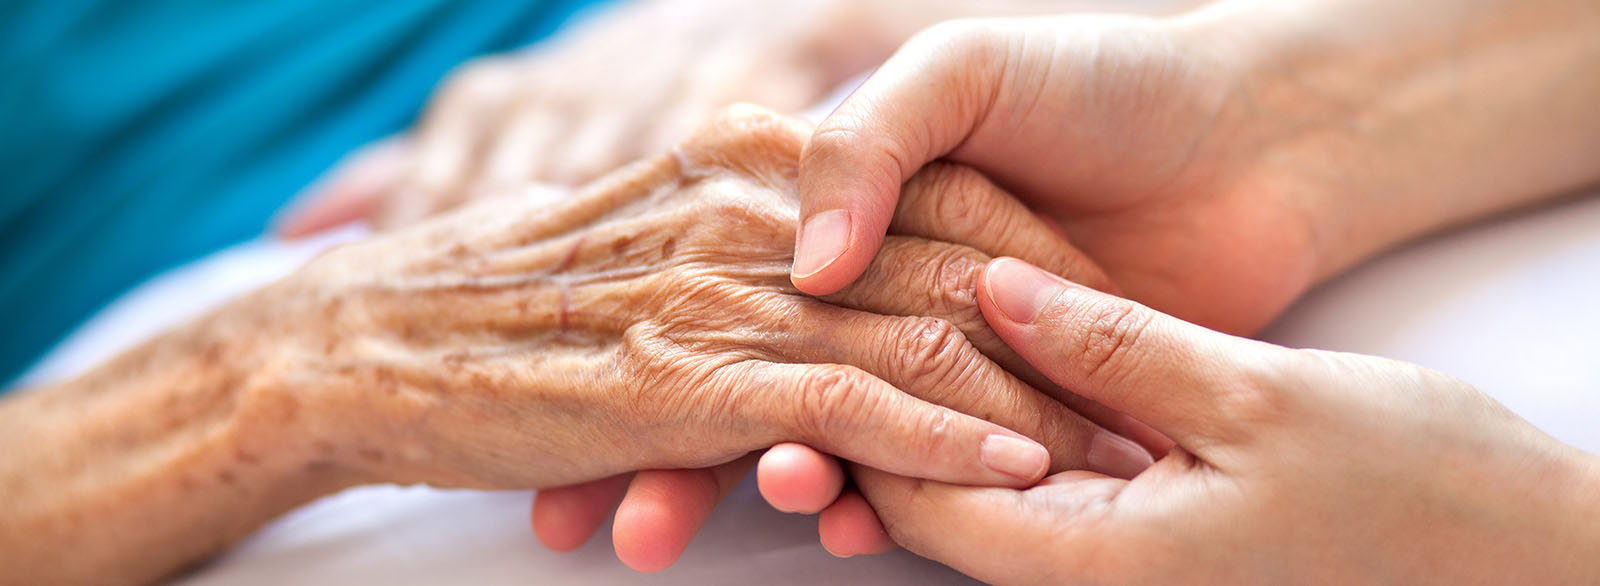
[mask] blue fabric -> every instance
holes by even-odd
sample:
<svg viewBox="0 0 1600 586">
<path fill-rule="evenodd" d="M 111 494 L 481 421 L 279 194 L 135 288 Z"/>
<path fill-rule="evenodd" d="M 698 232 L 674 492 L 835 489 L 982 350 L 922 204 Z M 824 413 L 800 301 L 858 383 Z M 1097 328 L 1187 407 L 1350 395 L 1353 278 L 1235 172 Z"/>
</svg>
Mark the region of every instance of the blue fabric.
<svg viewBox="0 0 1600 586">
<path fill-rule="evenodd" d="M 0 4 L 0 329 L 0 383 L 11 379 L 78 323 L 118 294 L 156 272 L 261 233 L 273 211 L 350 149 L 408 126 L 440 77 L 460 61 L 478 54 L 517 47 L 547 35 L 591 0 L 105 0 L 15 0 Z"/>
</svg>

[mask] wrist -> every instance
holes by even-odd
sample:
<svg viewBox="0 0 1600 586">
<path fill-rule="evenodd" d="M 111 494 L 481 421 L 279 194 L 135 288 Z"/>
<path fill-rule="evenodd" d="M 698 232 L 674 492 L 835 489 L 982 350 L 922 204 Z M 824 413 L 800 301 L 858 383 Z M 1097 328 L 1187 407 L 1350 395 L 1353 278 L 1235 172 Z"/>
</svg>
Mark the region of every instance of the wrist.
<svg viewBox="0 0 1600 586">
<path fill-rule="evenodd" d="M 1168 20 L 1168 24 L 1189 46 L 1221 64 L 1233 77 L 1222 81 L 1230 103 L 1226 110 L 1235 120 L 1229 130 L 1245 137 L 1249 149 L 1238 154 L 1254 188 L 1282 199 L 1284 207 L 1297 211 L 1308 235 L 1306 255 L 1313 259 L 1312 284 L 1325 279 L 1379 249 L 1403 239 L 1416 227 L 1396 225 L 1385 220 L 1432 217 L 1428 210 L 1401 210 L 1421 200 L 1395 196 L 1393 181 L 1367 183 L 1384 172 L 1375 165 L 1385 158 L 1368 156 L 1376 146 L 1356 128 L 1367 104 L 1382 101 L 1378 95 L 1391 80 L 1382 79 L 1388 68 L 1378 64 L 1388 51 L 1382 48 L 1353 46 L 1342 29 L 1353 18 L 1349 15 L 1329 15 L 1315 2 L 1282 3 L 1235 0 L 1214 3 Z M 1374 49 L 1371 59 L 1359 55 L 1365 49 Z"/>
<path fill-rule="evenodd" d="M 286 465 L 298 468 L 310 485 L 335 483 L 335 490 L 361 484 L 411 481 L 406 471 L 394 469 L 404 459 L 390 457 L 418 440 L 407 433 L 398 382 L 384 365 L 405 359 L 409 349 L 384 332 L 382 317 L 361 309 L 376 305 L 351 302 L 361 294 L 347 285 L 347 263 L 330 263 L 326 257 L 237 304 L 257 339 L 268 340 L 253 373 L 257 382 L 248 392 L 238 419 L 239 441 L 269 446 L 282 455 Z M 280 317 L 271 321 L 252 317 L 267 315 Z"/>
<path fill-rule="evenodd" d="M 1252 121 L 1255 165 L 1306 210 L 1318 252 L 1320 281 L 1379 251 L 1424 234 L 1559 195 L 1600 179 L 1600 168 L 1588 154 L 1600 148 L 1600 76 L 1573 74 L 1594 71 L 1600 52 L 1600 14 L 1578 2 L 1563 0 L 1436 2 L 1226 0 L 1171 19 L 1174 26 L 1238 71 L 1233 99 Z"/>
<path fill-rule="evenodd" d="M 252 324 L 253 310 L 236 304 L 151 341 L 70 382 L 26 392 L 0 406 L 0 444 L 19 448 L 0 464 L 0 484 L 13 488 L 0 515 L 0 548 L 25 561 L 22 582 L 95 582 L 113 574 L 128 582 L 151 582 L 177 567 L 198 560 L 247 535 L 268 520 L 299 505 L 349 485 L 348 478 L 333 469 L 316 466 L 299 446 L 301 408 L 273 390 L 270 363 L 275 340 Z M 74 564 L 53 563 L 64 547 L 73 551 Z"/>
<path fill-rule="evenodd" d="M 170 389 L 207 389 L 217 403 L 229 406 L 214 424 L 191 432 L 207 439 L 197 444 L 201 458 L 238 477 L 240 484 L 258 487 L 274 500 L 297 505 L 366 481 L 351 468 L 330 457 L 324 448 L 337 439 L 330 433 L 341 428 L 325 408 L 324 392 L 309 381 L 289 376 L 296 350 L 301 348 L 303 324 L 287 316 L 306 315 L 288 287 L 272 286 L 247 296 L 149 346 L 172 350 L 176 365 L 149 386 Z"/>
</svg>

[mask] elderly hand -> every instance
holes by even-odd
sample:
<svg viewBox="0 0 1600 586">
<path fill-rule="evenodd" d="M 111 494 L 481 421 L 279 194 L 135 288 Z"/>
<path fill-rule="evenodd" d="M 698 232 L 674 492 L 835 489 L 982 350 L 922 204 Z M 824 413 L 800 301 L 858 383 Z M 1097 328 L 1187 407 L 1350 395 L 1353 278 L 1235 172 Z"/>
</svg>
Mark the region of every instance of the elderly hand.
<svg viewBox="0 0 1600 586">
<path fill-rule="evenodd" d="M 283 352 L 283 379 L 340 425 L 319 431 L 336 451 L 330 459 L 372 470 L 374 479 L 476 487 L 545 487 L 590 480 L 637 469 L 702 467 L 721 464 L 784 439 L 811 442 L 901 473 L 958 482 L 1023 486 L 1047 470 L 1084 467 L 1087 450 L 1104 431 L 1022 382 L 982 355 L 926 298 L 899 285 L 937 276 L 947 262 L 976 268 L 974 254 L 951 245 L 902 237 L 869 281 L 838 295 L 843 308 L 797 294 L 786 281 L 795 207 L 791 185 L 798 148 L 808 128 L 747 110 L 707 126 L 673 153 L 627 169 L 550 211 L 504 198 L 413 230 L 331 252 L 283 286 L 315 323 L 301 326 Z M 961 411 L 975 412 L 1016 429 L 1021 435 Z M 1028 435 L 1055 448 L 1049 456 Z"/>
<path fill-rule="evenodd" d="M 999 584 L 1078 583 L 1111 584 L 1600 584 L 1600 461 L 1547 436 L 1465 383 L 1423 368 L 1374 357 L 1284 348 L 1220 334 L 1076 285 L 1011 258 L 990 262 L 979 285 L 979 305 L 996 332 L 1038 369 L 1060 384 L 1150 423 L 1176 440 L 1178 448 L 1131 481 L 1080 470 L 1058 474 L 1027 490 L 980 488 L 904 478 L 857 465 L 852 473 L 896 542 L 982 580 Z"/>
<path fill-rule="evenodd" d="M 977 275 L 990 256 L 1015 255 L 1031 258 L 1081 282 L 1104 287 L 1107 278 L 1024 206 L 969 169 L 936 163 L 909 180 L 890 230 L 892 235 L 874 269 L 852 287 L 823 299 L 840 305 L 889 314 L 935 316 L 952 324 L 982 353 L 1031 386 L 1051 391 L 1056 399 L 1096 424 L 1143 443 L 1158 453 L 1167 445 L 1164 438 L 1136 421 L 1060 390 L 1032 369 L 1000 341 L 984 323 L 973 295 Z M 544 544 L 565 551 L 582 545 L 617 505 L 613 535 L 619 559 L 633 568 L 648 571 L 667 567 L 678 557 L 719 500 L 744 474 L 748 461 L 710 469 L 645 470 L 630 478 L 618 477 L 580 485 L 539 491 L 533 510 L 533 526 Z M 1115 435 L 1104 435 L 1089 445 L 1081 463 L 1093 469 L 1126 478 L 1151 463 L 1146 451 Z M 816 499 L 804 492 L 818 481 L 834 484 L 834 495 L 843 481 L 841 470 L 835 465 L 816 472 L 833 479 L 762 480 L 763 490 L 795 485 L 802 494 L 791 500 Z M 906 244 L 923 240 L 962 244 L 931 258 Z M 919 362 L 924 369 L 944 370 L 937 356 L 924 354 L 906 359 Z M 895 291 L 899 302 L 886 305 L 861 292 Z M 795 444 L 785 444 L 762 457 L 764 466 L 776 457 L 797 452 Z M 1009 407 L 983 412 L 1003 422 Z M 828 502 L 786 507 L 816 511 Z M 989 218 L 987 223 L 952 221 L 970 216 Z M 893 268 L 917 266 L 910 272 Z"/>
<path fill-rule="evenodd" d="M 971 484 L 1027 487 L 1052 470 L 1089 468 L 1128 477 L 1151 463 L 1149 454 L 1010 374 L 975 346 L 1002 347 L 992 335 L 969 340 L 963 332 L 980 324 L 965 277 L 989 259 L 973 249 L 914 236 L 916 222 L 931 223 L 940 186 L 971 174 L 931 172 L 927 199 L 908 198 L 908 230 L 892 240 L 868 279 L 826 302 L 798 293 L 787 280 L 797 205 L 793 185 L 799 151 L 809 126 L 745 107 L 717 119 L 670 153 L 622 170 L 552 209 L 519 193 L 489 200 L 446 217 L 330 251 L 290 277 L 158 338 L 76 380 L 0 402 L 0 480 L 9 501 L 0 511 L 0 556 L 11 562 L 0 583 L 147 582 L 230 543 L 279 513 L 323 494 L 360 483 L 392 482 L 480 488 L 542 488 L 590 482 L 637 469 L 710 467 L 736 472 L 752 462 L 745 454 L 784 441 L 802 441 L 897 473 Z M 951 233 L 998 251 L 1032 246 L 1027 236 Z M 1092 283 L 1105 280 L 1087 267 L 1056 266 Z M 70 543 L 77 563 L 51 562 Z M 1055 237 L 1040 224 L 1025 235 Z"/>
</svg>

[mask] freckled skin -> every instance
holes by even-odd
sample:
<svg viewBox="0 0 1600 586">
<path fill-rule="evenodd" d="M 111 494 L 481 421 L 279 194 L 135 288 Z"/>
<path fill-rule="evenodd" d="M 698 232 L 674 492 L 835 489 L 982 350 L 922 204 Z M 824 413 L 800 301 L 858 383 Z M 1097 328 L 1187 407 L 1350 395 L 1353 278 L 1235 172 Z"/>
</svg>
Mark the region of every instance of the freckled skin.
<svg viewBox="0 0 1600 586">
<path fill-rule="evenodd" d="M 967 308 L 945 307 L 962 296 L 917 284 L 933 262 L 980 268 L 987 257 L 969 248 L 912 237 L 891 237 L 897 252 L 869 271 L 868 286 L 824 300 L 798 294 L 789 281 L 796 215 L 795 165 L 809 127 L 747 106 L 724 114 L 670 153 L 623 168 L 551 209 L 510 197 L 492 198 L 423 224 L 327 252 L 290 277 L 131 351 L 78 379 L 0 400 L 0 490 L 8 501 L 0 510 L 0 583 L 146 584 L 220 550 L 297 505 L 350 486 L 378 482 L 498 489 L 546 488 L 596 480 L 639 469 L 712 467 L 781 441 L 859 440 L 873 428 L 851 422 L 885 406 L 832 407 L 833 398 L 877 395 L 810 393 L 806 381 L 866 381 L 960 411 L 981 412 L 1051 448 L 1054 470 L 1082 465 L 1087 439 L 1100 429 L 990 362 L 1018 363 Z M 953 429 L 934 426 L 925 440 L 939 442 Z M 56 562 L 69 543 L 75 563 Z M 956 415 L 910 417 L 912 424 Z"/>
</svg>

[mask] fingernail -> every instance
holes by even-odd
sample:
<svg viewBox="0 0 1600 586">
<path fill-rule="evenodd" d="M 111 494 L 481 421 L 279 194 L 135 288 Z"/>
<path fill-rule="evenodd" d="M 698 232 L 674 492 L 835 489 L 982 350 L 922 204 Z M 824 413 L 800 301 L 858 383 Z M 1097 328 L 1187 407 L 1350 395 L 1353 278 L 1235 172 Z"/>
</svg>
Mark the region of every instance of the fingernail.
<svg viewBox="0 0 1600 586">
<path fill-rule="evenodd" d="M 1031 482 L 1041 477 L 1047 470 L 1049 463 L 1049 454 L 1043 447 L 1030 441 L 999 434 L 991 434 L 981 444 L 981 461 L 992 470 L 1026 481 Z"/>
<path fill-rule="evenodd" d="M 805 277 L 814 274 L 832 264 L 845 250 L 851 230 L 851 216 L 847 210 L 837 209 L 817 213 L 805 221 L 799 234 L 793 271 L 796 277 Z"/>
<path fill-rule="evenodd" d="M 1150 453 L 1129 439 L 1105 431 L 1094 436 L 1089 447 L 1086 459 L 1091 470 L 1118 478 L 1131 479 L 1154 464 Z"/>
<path fill-rule="evenodd" d="M 1053 300 L 1064 286 L 1063 282 L 1056 277 L 1019 260 L 1003 259 L 990 265 L 985 274 L 986 287 L 993 302 L 1006 317 L 1020 324 L 1029 324 L 1035 320 L 1046 304 Z"/>
</svg>

